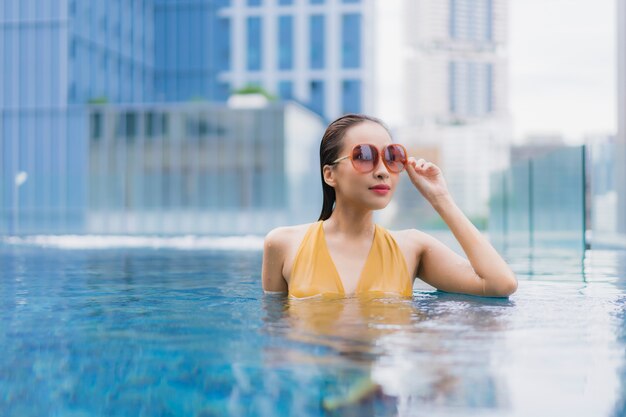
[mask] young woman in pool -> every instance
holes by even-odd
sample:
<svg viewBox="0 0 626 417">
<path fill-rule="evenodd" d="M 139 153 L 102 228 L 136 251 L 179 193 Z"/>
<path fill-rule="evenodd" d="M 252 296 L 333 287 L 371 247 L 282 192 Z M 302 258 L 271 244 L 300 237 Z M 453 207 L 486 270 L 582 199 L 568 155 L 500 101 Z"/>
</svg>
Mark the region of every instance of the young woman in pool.
<svg viewBox="0 0 626 417">
<path fill-rule="evenodd" d="M 261 285 L 266 292 L 284 292 L 297 299 L 321 295 L 347 296 L 384 293 L 410 297 L 415 277 L 442 291 L 484 296 L 505 297 L 516 291 L 517 281 L 511 269 L 485 238 L 472 224 L 457 206 L 450 195 L 440 169 L 432 163 L 408 157 L 402 145 L 394 144 L 386 127 L 378 120 L 368 116 L 351 114 L 340 117 L 328 126 L 320 145 L 320 162 L 324 202 L 319 222 L 275 229 L 265 237 Z M 407 173 L 414 186 L 442 217 L 464 250 L 467 260 L 431 236 L 415 229 L 391 232 L 373 223 L 373 210 L 383 209 L 390 201 L 403 169 Z"/>
</svg>

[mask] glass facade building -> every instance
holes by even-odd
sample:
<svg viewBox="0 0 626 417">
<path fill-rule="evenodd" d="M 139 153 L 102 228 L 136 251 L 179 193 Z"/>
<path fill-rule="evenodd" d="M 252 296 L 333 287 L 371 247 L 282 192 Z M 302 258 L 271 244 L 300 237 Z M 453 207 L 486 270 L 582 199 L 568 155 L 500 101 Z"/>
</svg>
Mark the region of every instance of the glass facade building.
<svg viewBox="0 0 626 417">
<path fill-rule="evenodd" d="M 449 110 L 451 114 L 464 117 L 477 117 L 488 116 L 493 110 L 493 63 L 488 63 L 454 60 L 449 62 L 448 70 L 449 90 Z"/>
<path fill-rule="evenodd" d="M 154 24 L 153 33 L 154 41 L 144 46 L 154 52 L 154 100 L 159 101 L 188 101 L 193 100 L 226 101 L 230 92 L 230 86 L 218 80 L 217 76 L 220 71 L 226 71 L 230 69 L 231 31 L 230 20 L 216 15 L 222 2 L 206 0 L 190 1 L 153 0 L 153 18 L 149 19 Z M 134 100 L 131 102 L 145 102 L 150 100 Z"/>
<path fill-rule="evenodd" d="M 236 41 L 231 1 L 225 0 L 134 0 L 41 2 L 32 0 L 4 0 L 0 5 L 0 194 L 0 234 L 51 233 L 81 233 L 92 229 L 94 208 L 114 209 L 121 200 L 127 209 L 141 207 L 168 210 L 191 204 L 189 194 L 171 194 L 177 187 L 177 176 L 164 176 L 160 195 L 154 189 L 157 181 L 146 164 L 146 175 L 117 182 L 130 172 L 111 171 L 106 188 L 110 194 L 93 194 L 93 187 L 105 174 L 94 170 L 102 161 L 94 158 L 94 148 L 100 139 L 110 147 L 99 151 L 109 156 L 122 143 L 140 143 L 175 127 L 176 117 L 163 118 L 155 111 L 114 113 L 116 107 L 174 102 L 226 101 L 236 84 L 227 76 L 235 66 L 234 52 Z M 260 72 L 267 63 L 263 43 L 266 22 L 259 16 L 250 16 L 246 41 L 251 47 L 247 62 L 251 71 Z M 147 161 L 155 155 L 153 149 L 126 147 L 106 163 L 111 167 L 127 170 L 130 162 Z M 225 195 L 216 198 L 227 206 L 262 207 L 264 195 Z M 297 46 L 288 42 L 294 25 L 287 15 L 283 40 L 286 46 L 285 63 Z M 281 97 L 294 97 L 293 77 L 286 76 L 274 89 L 280 85 Z M 224 182 L 230 190 L 239 180 L 228 173 Z M 263 10 L 265 1 L 245 3 L 252 10 Z M 93 105 L 107 107 L 107 112 L 92 112 Z M 137 181 L 144 185 L 140 194 L 134 193 Z M 177 148 L 172 146 L 170 155 L 183 155 Z M 172 139 L 185 143 L 180 137 Z"/>
<path fill-rule="evenodd" d="M 344 113 L 346 108 L 366 111 L 370 110 L 371 97 L 365 93 L 369 82 L 373 88 L 373 60 L 366 60 L 363 53 L 374 49 L 368 46 L 368 38 L 361 30 L 367 15 L 372 18 L 373 3 L 358 1 L 303 0 L 296 2 L 289 0 L 277 0 L 270 2 L 231 2 L 229 6 L 218 8 L 217 18 L 228 20 L 231 28 L 231 64 L 228 69 L 219 71 L 217 78 L 227 83 L 235 90 L 251 85 L 256 85 L 281 98 L 289 98 L 299 102 L 328 120 L 333 119 Z M 241 28 L 241 34 L 236 33 L 235 27 Z"/>
<path fill-rule="evenodd" d="M 483 48 L 488 54 L 493 49 L 494 35 L 494 7 L 493 0 L 449 0 L 448 27 L 448 35 L 452 43 L 472 45 L 474 51 L 467 54 L 468 58 L 455 57 L 450 60 L 448 68 L 448 110 L 453 117 L 465 118 L 466 117 L 475 118 L 487 116 L 494 110 L 494 64 L 489 60 L 485 60 L 485 53 L 475 53 Z"/>
<path fill-rule="evenodd" d="M 151 1 L 97 2 L 71 0 L 62 3 L 8 0 L 0 4 L 0 96 L 0 175 L 2 179 L 0 202 L 0 233 L 28 233 L 32 231 L 66 232 L 79 230 L 83 220 L 86 197 L 85 169 L 87 161 L 85 105 L 89 102 L 127 102 L 151 100 L 153 96 L 153 5 Z"/>
</svg>

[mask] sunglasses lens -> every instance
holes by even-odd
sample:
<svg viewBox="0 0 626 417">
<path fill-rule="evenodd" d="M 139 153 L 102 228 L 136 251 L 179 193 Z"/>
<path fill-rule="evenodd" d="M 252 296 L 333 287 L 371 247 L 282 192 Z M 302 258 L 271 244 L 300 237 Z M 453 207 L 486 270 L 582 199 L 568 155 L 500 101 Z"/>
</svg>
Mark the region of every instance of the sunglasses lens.
<svg viewBox="0 0 626 417">
<path fill-rule="evenodd" d="M 352 157 L 352 162 L 355 169 L 360 172 L 364 173 L 372 171 L 376 162 L 378 158 L 378 150 L 370 145 L 364 144 L 362 145 L 358 145 L 354 147 Z"/>
<path fill-rule="evenodd" d="M 385 164 L 391 172 L 400 173 L 405 167 L 406 161 L 407 161 L 405 149 L 401 145 L 393 144 L 384 148 L 384 160 Z"/>
</svg>

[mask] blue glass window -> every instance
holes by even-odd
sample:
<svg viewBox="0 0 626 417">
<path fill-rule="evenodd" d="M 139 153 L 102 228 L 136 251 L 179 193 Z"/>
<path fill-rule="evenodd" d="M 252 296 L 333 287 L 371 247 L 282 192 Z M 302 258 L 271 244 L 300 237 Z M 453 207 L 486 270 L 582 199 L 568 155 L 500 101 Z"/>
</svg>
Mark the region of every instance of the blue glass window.
<svg viewBox="0 0 626 417">
<path fill-rule="evenodd" d="M 224 71 L 230 70 L 231 64 L 231 40 L 230 42 L 231 23 L 229 18 L 219 18 L 217 21 L 216 30 L 214 34 L 216 41 L 216 53 L 215 62 L 217 70 Z"/>
<path fill-rule="evenodd" d="M 261 69 L 262 46 L 261 31 L 261 17 L 247 17 L 247 69 L 253 71 Z"/>
<path fill-rule="evenodd" d="M 362 109 L 361 102 L 361 80 L 345 80 L 342 84 L 342 113 L 361 113 Z"/>
<path fill-rule="evenodd" d="M 280 81 L 278 85 L 278 91 L 279 97 L 283 100 L 289 100 L 293 98 L 293 83 L 290 81 Z"/>
<path fill-rule="evenodd" d="M 322 116 L 324 115 L 324 103 L 325 99 L 324 82 L 322 81 L 312 81 L 310 85 L 310 108 L 317 113 Z"/>
<path fill-rule="evenodd" d="M 361 14 L 346 14 L 342 16 L 342 68 L 359 68 L 361 64 Z"/>
<path fill-rule="evenodd" d="M 281 5 L 291 5 L 293 4 L 293 0 L 279 0 L 278 4 Z"/>
<path fill-rule="evenodd" d="M 230 94 L 230 87 L 229 83 L 226 83 L 222 82 L 217 84 L 215 94 L 215 99 L 218 101 L 225 101 L 229 98 Z"/>
<path fill-rule="evenodd" d="M 324 2 L 324 0 L 310 0 L 310 4 L 323 4 Z"/>
<path fill-rule="evenodd" d="M 325 23 L 325 19 L 323 15 L 313 15 L 310 19 L 310 68 L 315 69 L 322 69 L 325 65 L 325 29 L 324 31 Z"/>
<path fill-rule="evenodd" d="M 360 3 L 361 0 L 342 0 L 343 3 Z"/>
<path fill-rule="evenodd" d="M 278 35 L 278 68 L 282 70 L 288 70 L 293 68 L 293 16 L 279 16 Z"/>
<path fill-rule="evenodd" d="M 247 0 L 247 5 L 250 6 L 261 6 L 262 1 L 260 0 Z"/>
</svg>

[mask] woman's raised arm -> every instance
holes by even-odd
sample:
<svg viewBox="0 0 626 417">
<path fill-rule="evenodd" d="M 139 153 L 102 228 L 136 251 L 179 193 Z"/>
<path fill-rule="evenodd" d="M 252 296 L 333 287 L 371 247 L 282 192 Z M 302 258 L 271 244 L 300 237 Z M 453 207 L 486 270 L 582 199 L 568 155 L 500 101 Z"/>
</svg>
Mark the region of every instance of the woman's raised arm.
<svg viewBox="0 0 626 417">
<path fill-rule="evenodd" d="M 488 241 L 467 218 L 451 197 L 441 171 L 437 166 L 421 159 L 417 161 L 411 157 L 407 166 L 407 172 L 413 184 L 430 203 L 448 226 L 461 246 L 468 259 L 466 260 L 432 237 L 425 238 L 426 244 L 422 254 L 418 274 L 424 281 L 443 291 L 455 292 L 486 296 L 507 297 L 517 290 L 517 281 L 512 270 Z"/>
</svg>

